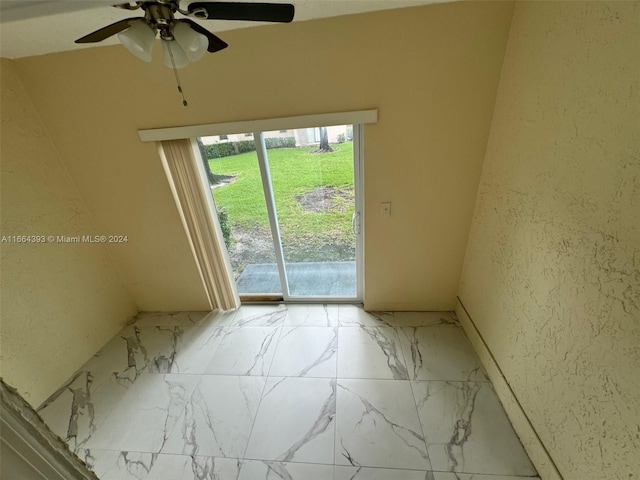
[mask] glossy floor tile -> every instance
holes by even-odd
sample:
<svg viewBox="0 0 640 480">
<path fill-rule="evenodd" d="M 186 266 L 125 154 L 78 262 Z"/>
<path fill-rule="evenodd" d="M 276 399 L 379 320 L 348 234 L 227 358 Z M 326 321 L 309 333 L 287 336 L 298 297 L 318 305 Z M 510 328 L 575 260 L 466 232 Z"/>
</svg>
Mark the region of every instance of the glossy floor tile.
<svg viewBox="0 0 640 480">
<path fill-rule="evenodd" d="M 453 313 L 454 312 L 393 312 L 393 326 L 400 327 L 415 327 L 438 326 L 442 326 L 446 325 L 453 326 L 461 326 Z"/>
<path fill-rule="evenodd" d="M 443 472 L 433 472 L 434 477 L 433 480 L 528 480 L 526 479 L 535 480 L 541 480 L 536 476 L 514 476 L 492 475 L 461 473 Z"/>
<path fill-rule="evenodd" d="M 345 327 L 348 326 L 369 326 L 373 327 L 380 326 L 393 326 L 393 322 L 394 316 L 393 312 L 366 312 L 360 307 L 352 305 L 338 305 L 338 320 L 339 326 Z"/>
<path fill-rule="evenodd" d="M 238 310 L 233 321 L 233 325 L 237 327 L 253 326 L 270 327 L 277 327 L 282 326 L 288 309 L 283 305 L 266 306 L 260 305 L 255 306 L 245 306 Z"/>
<path fill-rule="evenodd" d="M 142 312 L 137 315 L 135 324 L 140 327 L 145 326 L 180 326 L 184 327 L 197 325 L 206 319 L 209 319 L 217 316 L 215 312 Z"/>
<path fill-rule="evenodd" d="M 362 327 L 346 327 L 340 328 L 339 337 L 338 378 L 371 378 L 405 380 L 409 378 L 397 330 L 391 327 Z"/>
<path fill-rule="evenodd" d="M 486 382 L 433 382 L 417 381 L 412 384 L 418 410 L 425 433 L 430 457 L 434 471 L 530 476 L 536 473 L 517 437 L 501 405 L 490 384 Z"/>
<path fill-rule="evenodd" d="M 330 464 L 334 463 L 334 448 L 336 401 L 336 380 L 320 378 L 270 377 L 266 386 L 245 456 L 251 459 L 274 460 L 285 462 L 300 462 Z"/>
<path fill-rule="evenodd" d="M 290 463 L 270 461 L 243 460 L 241 472 L 238 480 L 325 480 L 333 478 L 333 465 L 329 465 L 298 463 Z"/>
<path fill-rule="evenodd" d="M 227 328 L 226 334 L 222 340 L 205 371 L 206 374 L 254 375 L 259 376 L 266 376 L 270 368 L 280 332 L 280 328 L 270 327 L 239 327 L 235 326 Z"/>
<path fill-rule="evenodd" d="M 104 480 L 515 480 L 538 478 L 455 316 L 450 312 L 367 312 L 355 305 L 247 305 L 234 312 L 142 312 L 43 403 L 37 410 L 52 429 Z"/>
<path fill-rule="evenodd" d="M 285 317 L 284 326 L 305 326 L 328 327 L 338 327 L 338 305 L 324 305 L 314 304 L 310 305 L 300 304 L 295 304 L 287 306 L 287 312 Z"/>
<path fill-rule="evenodd" d="M 266 377 L 240 376 L 232 376 L 228 375 L 214 376 L 205 375 L 200 378 L 193 392 L 187 400 L 174 428 L 164 445 L 161 453 L 168 453 L 238 458 L 242 458 L 246 448 L 266 381 Z"/>
<path fill-rule="evenodd" d="M 370 467 L 356 467 L 336 466 L 334 472 L 334 480 L 434 480 L 433 472 L 401 469 L 369 468 Z"/>
<path fill-rule="evenodd" d="M 424 436 L 409 381 L 357 379 L 340 379 L 338 383 L 337 410 L 337 430 L 335 446 L 336 464 L 343 465 L 431 470 Z"/>
<path fill-rule="evenodd" d="M 89 449 L 79 449 L 76 453 L 80 459 L 84 461 L 101 480 L 146 480 L 157 459 L 157 455 L 152 453 Z"/>
<path fill-rule="evenodd" d="M 144 480 L 222 480 L 228 479 L 233 480 L 237 479 L 240 471 L 241 463 L 240 459 L 221 458 L 201 456 L 177 455 L 168 455 L 160 454 L 157 457 L 148 475 Z"/>
<path fill-rule="evenodd" d="M 48 426 L 55 433 L 67 443 L 71 450 L 76 452 L 83 448 L 128 390 L 128 385 L 123 385 L 115 381 L 111 381 L 94 384 L 92 375 L 90 370 L 83 370 L 78 372 L 47 400 L 39 407 L 38 412 Z"/>
<path fill-rule="evenodd" d="M 338 329 L 331 327 L 312 327 L 303 326 L 299 327 L 283 327 L 270 371 L 270 376 L 317 377 L 327 377 L 332 378 L 336 377 Z"/>
<path fill-rule="evenodd" d="M 425 327 L 402 327 L 397 329 L 407 365 L 409 378 L 413 380 L 475 381 L 481 381 L 486 380 L 481 368 L 479 361 L 461 328 L 447 325 L 443 326 L 438 325 Z"/>
<path fill-rule="evenodd" d="M 158 453 L 163 449 L 168 438 L 181 415 L 200 377 L 193 375 L 161 374 L 144 373 L 122 398 L 93 436 L 85 443 L 87 448 Z"/>
</svg>

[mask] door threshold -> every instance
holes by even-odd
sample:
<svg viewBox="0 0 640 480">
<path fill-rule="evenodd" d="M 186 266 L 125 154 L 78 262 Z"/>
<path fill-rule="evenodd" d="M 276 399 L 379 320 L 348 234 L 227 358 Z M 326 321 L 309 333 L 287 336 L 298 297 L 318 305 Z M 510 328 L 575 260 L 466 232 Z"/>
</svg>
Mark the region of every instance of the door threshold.
<svg viewBox="0 0 640 480">
<path fill-rule="evenodd" d="M 364 303 L 356 298 L 344 298 L 336 297 L 332 298 L 328 297 L 306 297 L 291 298 L 286 301 L 282 295 L 240 295 L 239 297 L 242 304 L 256 304 L 279 303 L 291 305 L 302 304 L 336 305 L 357 305 L 362 306 Z"/>
<path fill-rule="evenodd" d="M 265 302 L 263 303 L 272 302 L 281 302 L 284 300 L 282 295 L 241 295 L 239 296 L 241 303 L 252 303 Z"/>
</svg>

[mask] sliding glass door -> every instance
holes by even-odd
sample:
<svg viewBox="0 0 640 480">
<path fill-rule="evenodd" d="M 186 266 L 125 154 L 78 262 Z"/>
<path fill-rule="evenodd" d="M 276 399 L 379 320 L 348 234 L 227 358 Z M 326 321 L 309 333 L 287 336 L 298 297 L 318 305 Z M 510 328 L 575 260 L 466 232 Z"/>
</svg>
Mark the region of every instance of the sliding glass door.
<svg viewBox="0 0 640 480">
<path fill-rule="evenodd" d="M 269 299 L 335 301 L 361 300 L 360 151 L 360 126 L 342 125 L 224 135 L 199 139 L 215 202 L 241 298 L 252 300 Z"/>
</svg>

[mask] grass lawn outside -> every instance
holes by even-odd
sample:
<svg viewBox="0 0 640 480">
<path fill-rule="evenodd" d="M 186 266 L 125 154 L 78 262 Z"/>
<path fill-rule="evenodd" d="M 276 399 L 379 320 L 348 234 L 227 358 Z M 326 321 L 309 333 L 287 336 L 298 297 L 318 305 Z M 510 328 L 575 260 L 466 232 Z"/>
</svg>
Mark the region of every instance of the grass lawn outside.
<svg viewBox="0 0 640 480">
<path fill-rule="evenodd" d="M 333 145 L 335 152 L 316 154 L 310 153 L 317 147 L 269 149 L 268 156 L 276 208 L 286 260 L 290 262 L 311 261 L 342 261 L 355 259 L 355 244 L 351 222 L 354 206 L 353 149 L 352 141 Z M 231 258 L 238 275 L 247 263 L 270 263 L 275 261 L 256 151 L 207 161 L 214 173 L 235 176 L 234 180 L 230 183 L 214 187 L 212 191 L 217 208 L 226 210 L 232 234 Z"/>
</svg>

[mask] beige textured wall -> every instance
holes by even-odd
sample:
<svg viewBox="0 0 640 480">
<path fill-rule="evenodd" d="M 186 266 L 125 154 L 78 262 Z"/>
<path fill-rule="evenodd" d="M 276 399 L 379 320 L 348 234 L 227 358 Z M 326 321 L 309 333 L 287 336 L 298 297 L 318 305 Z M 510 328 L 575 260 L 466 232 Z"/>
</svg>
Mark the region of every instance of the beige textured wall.
<svg viewBox="0 0 640 480">
<path fill-rule="evenodd" d="M 460 297 L 496 359 L 521 404 L 565 479 L 640 479 L 640 99 L 640 2 L 518 2 L 513 19 L 461 283 Z"/>
<path fill-rule="evenodd" d="M 366 307 L 377 309 L 451 309 L 454 305 L 513 6 L 512 2 L 472 2 L 447 4 L 224 32 L 220 35 L 231 45 L 227 50 L 207 57 L 179 72 L 190 106 L 183 109 L 170 70 L 163 67 L 158 44 L 151 64 L 142 63 L 119 45 L 25 59 L 16 62 L 27 88 L 101 231 L 130 235 L 130 243 L 113 251 L 127 284 L 141 310 L 206 308 L 206 299 L 154 146 L 138 142 L 137 129 L 378 108 L 379 123 L 365 128 L 365 261 Z M 379 204 L 385 200 L 393 203 L 391 218 L 381 218 Z"/>
<path fill-rule="evenodd" d="M 99 244 L 18 244 L 5 241 L 0 245 L 1 259 L 1 280 L 0 376 L 17 388 L 27 401 L 36 406 L 116 333 L 124 322 L 138 311 L 104 246 Z M 12 62 L 3 59 L 0 70 L 1 100 L 1 223 L 0 236 L 27 235 L 97 235 L 92 221 L 23 86 Z"/>
</svg>

